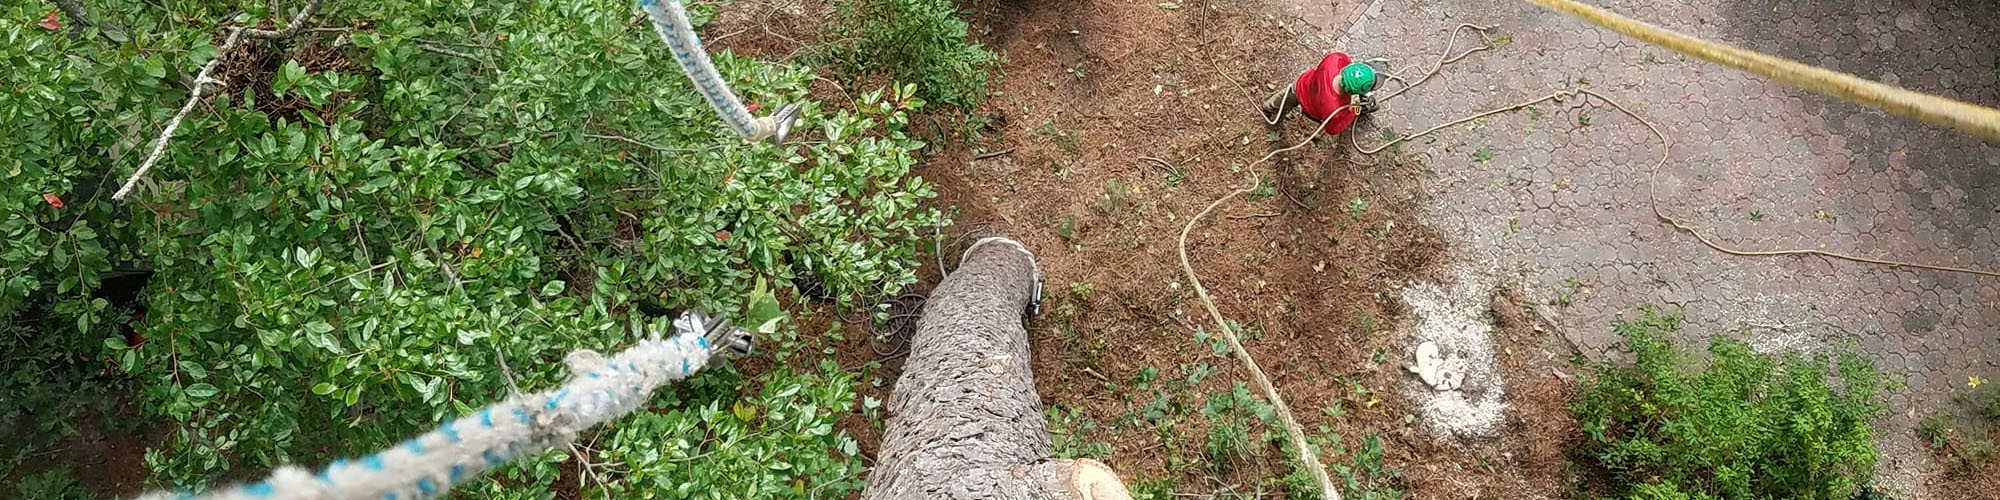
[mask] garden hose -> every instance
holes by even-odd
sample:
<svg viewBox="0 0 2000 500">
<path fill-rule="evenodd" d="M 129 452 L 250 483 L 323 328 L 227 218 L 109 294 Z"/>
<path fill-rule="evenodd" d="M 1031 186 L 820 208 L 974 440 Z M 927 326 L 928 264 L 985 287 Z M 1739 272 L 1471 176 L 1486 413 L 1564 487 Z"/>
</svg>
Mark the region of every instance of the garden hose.
<svg viewBox="0 0 2000 500">
<path fill-rule="evenodd" d="M 215 490 L 204 494 L 153 493 L 139 497 L 144 500 L 420 500 L 442 497 L 452 487 L 515 458 L 541 453 L 569 443 L 580 431 L 621 417 L 643 406 L 652 391 L 666 383 L 684 379 L 707 365 L 713 356 L 748 355 L 754 341 L 749 332 L 693 309 L 674 321 L 672 339 L 650 338 L 608 358 L 589 350 L 572 351 L 565 359 L 572 377 L 561 387 L 529 395 L 516 395 L 378 453 L 353 460 L 337 460 L 314 474 L 296 466 L 279 467 L 265 480 Z"/>
<path fill-rule="evenodd" d="M 754 118 L 722 79 L 699 40 L 684 9 L 677 0 L 640 0 L 640 6 L 651 19 L 656 31 L 668 47 L 681 68 L 707 102 L 731 130 L 748 141 L 766 140 L 776 144 L 782 144 L 798 118 L 800 108 L 797 103 L 784 104 L 771 116 Z"/>
<path fill-rule="evenodd" d="M 1707 41 L 1570 0 L 1528 0 L 1538 5 L 1670 50 L 1772 79 L 1782 83 L 1871 107 L 1899 116 L 1935 125 L 1951 127 L 1989 141 L 2000 142 L 2000 110 L 1933 95 L 1912 91 L 1862 78 L 1728 45 Z"/>
</svg>

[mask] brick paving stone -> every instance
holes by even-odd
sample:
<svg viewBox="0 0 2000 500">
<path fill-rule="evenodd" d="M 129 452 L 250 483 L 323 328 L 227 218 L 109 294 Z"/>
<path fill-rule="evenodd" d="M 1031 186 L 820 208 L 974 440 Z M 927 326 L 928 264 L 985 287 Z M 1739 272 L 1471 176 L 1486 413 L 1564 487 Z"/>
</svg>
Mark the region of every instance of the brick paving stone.
<svg viewBox="0 0 2000 500">
<path fill-rule="evenodd" d="M 1495 26 L 1495 37 L 1512 37 L 1510 46 L 1467 57 L 1424 86 L 1411 90 L 1354 130 L 1372 139 L 1378 127 L 1416 131 L 1454 117 L 1531 98 L 1577 82 L 1626 103 L 1674 137 L 1674 148 L 1657 186 L 1666 210 L 1726 241 L 1764 248 L 1813 248 L 1999 269 L 1993 223 L 2000 208 L 2000 147 L 1681 56 L 1514 0 L 1336 0 L 1335 8 L 1309 18 L 1320 40 L 1364 58 L 1388 57 L 1388 71 L 1411 78 L 1430 68 L 1450 29 L 1460 21 Z M 1529 267 L 1504 270 L 1535 303 L 1552 303 L 1571 277 L 1587 281 L 1591 293 L 1549 312 L 1588 348 L 1607 348 L 1617 340 L 1608 322 L 1642 304 L 1685 304 L 1689 336 L 1735 331 L 1746 323 L 1811 325 L 1788 332 L 1749 332 L 1753 345 L 1786 345 L 1784 336 L 1856 344 L 1883 366 L 1908 376 L 1909 387 L 1889 397 L 1890 415 L 1877 425 L 1884 453 L 1877 477 L 1912 499 L 1927 496 L 1920 486 L 1934 467 L 1914 439 L 1914 424 L 1972 375 L 1995 376 L 2000 363 L 2000 280 L 1800 258 L 1739 258 L 1716 253 L 1656 221 L 1646 204 L 1647 168 L 1660 155 L 1645 128 L 1605 105 L 1543 104 L 1544 117 L 1496 116 L 1477 129 L 1455 129 L 1401 148 L 1437 173 L 1425 217 L 1451 241 L 1459 262 Z M 1979 1 L 1829 1 L 1611 0 L 1598 4 L 1672 29 L 1990 106 L 2000 105 L 2000 86 L 1992 69 L 2000 27 L 2000 3 Z M 1278 13 L 1325 9 L 1325 0 L 1280 0 Z M 1520 216 L 1520 237 L 1493 238 L 1511 216 Z M 1492 164 L 1478 165 L 1469 154 L 1481 145 L 1495 148 Z M 1287 54 L 1307 61 L 1317 54 Z"/>
</svg>

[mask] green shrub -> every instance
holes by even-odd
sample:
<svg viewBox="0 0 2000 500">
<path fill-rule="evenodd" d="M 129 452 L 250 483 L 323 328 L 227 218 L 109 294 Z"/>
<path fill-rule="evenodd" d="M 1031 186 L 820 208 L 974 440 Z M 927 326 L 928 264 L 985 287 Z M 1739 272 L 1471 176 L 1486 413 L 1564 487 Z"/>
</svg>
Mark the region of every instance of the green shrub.
<svg viewBox="0 0 2000 500">
<path fill-rule="evenodd" d="M 550 387 L 562 379 L 561 356 L 576 348 L 612 351 L 636 339 L 629 326 L 693 305 L 734 317 L 756 279 L 815 278 L 839 298 L 880 295 L 912 283 L 919 229 L 939 223 L 930 185 L 909 174 L 919 142 L 903 134 L 907 113 L 925 105 L 908 87 L 863 95 L 856 103 L 806 103 L 802 123 L 812 138 L 781 147 L 743 141 L 729 134 L 692 89 L 654 33 L 630 27 L 638 14 L 630 0 L 465 5 L 411 0 L 328 3 L 313 25 L 357 29 L 313 32 L 291 42 L 252 42 L 225 66 L 223 94 L 190 114 L 145 188 L 120 204 L 108 200 L 188 94 L 185 83 L 215 52 L 217 25 L 289 18 L 265 2 L 107 1 L 90 3 L 95 15 L 142 34 L 123 44 L 38 27 L 47 4 L 20 1 L 0 9 L 0 129 L 0 276 L 0 317 L 6 317 L 4 405 L 70 399 L 80 379 L 32 381 L 14 360 L 30 360 L 36 373 L 80 377 L 106 368 L 130 381 L 145 413 L 165 426 L 165 443 L 145 454 L 157 487 L 201 487 L 224 475 L 249 476 L 283 462 L 313 463 L 371 451 L 508 394 L 498 361 L 504 355 L 524 391 Z M 719 54 L 715 63 L 748 101 L 803 101 L 811 72 Z M 852 454 L 827 455 L 824 434 L 794 434 L 778 440 L 760 429 L 791 422 L 746 422 L 737 454 L 821 455 L 852 466 Z M 506 498 L 547 496 L 563 454 L 552 454 L 500 472 L 514 488 L 466 488 Z M 735 374 L 720 368 L 663 398 L 702 408 L 734 402 Z M 99 279 L 130 267 L 155 273 L 132 302 L 108 300 Z M 744 385 L 818 391 L 837 380 L 824 370 L 814 375 L 776 371 Z M 839 490 L 825 464 L 813 466 L 814 495 Z M 793 496 L 783 492 L 731 490 L 730 496 Z M 123 336 L 128 308 L 146 312 Z M 699 432 L 657 439 L 702 443 Z"/>
<path fill-rule="evenodd" d="M 68 469 L 57 467 L 23 477 L 14 485 L 15 498 L 45 500 L 95 500 L 95 496 L 84 490 Z"/>
<path fill-rule="evenodd" d="M 942 104 L 965 108 L 975 106 L 986 93 L 990 70 L 998 56 L 970 39 L 969 25 L 958 17 L 959 9 L 952 0 L 835 0 L 832 19 L 827 32 L 830 43 L 825 57 L 852 77 L 877 74 L 887 75 L 897 81 L 917 84 L 920 96 Z"/>
<path fill-rule="evenodd" d="M 1642 318 L 1615 324 L 1638 358 L 1635 367 L 1601 364 L 1572 407 L 1587 437 L 1577 453 L 1586 466 L 1606 472 L 1617 497 L 1632 499 L 1702 498 L 1751 499 L 1760 498 L 1849 499 L 1869 480 L 1877 460 L 1869 420 L 1881 412 L 1879 397 L 1889 384 L 1870 362 L 1850 354 L 1808 358 L 1792 353 L 1777 359 L 1751 350 L 1746 344 L 1718 336 L 1711 340 L 1706 364 L 1671 344 L 1680 318 L 1648 311 Z"/>
<path fill-rule="evenodd" d="M 698 406 L 683 404 L 660 404 L 664 412 L 644 413 L 615 425 L 603 458 L 625 469 L 609 471 L 615 479 L 603 488 L 607 498 L 684 498 L 704 489 L 714 489 L 736 498 L 846 498 L 862 489 L 861 464 L 851 458 L 859 455 L 858 442 L 835 429 L 840 417 L 853 411 L 856 378 L 828 360 L 821 362 L 818 372 L 794 373 L 785 369 L 772 373 L 760 393 L 727 407 L 714 400 Z"/>
</svg>

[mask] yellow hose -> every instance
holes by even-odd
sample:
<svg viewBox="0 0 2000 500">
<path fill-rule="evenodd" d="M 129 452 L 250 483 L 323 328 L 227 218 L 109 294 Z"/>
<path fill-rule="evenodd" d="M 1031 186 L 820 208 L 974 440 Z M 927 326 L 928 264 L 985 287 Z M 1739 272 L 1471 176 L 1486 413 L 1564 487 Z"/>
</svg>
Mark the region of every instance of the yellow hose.
<svg viewBox="0 0 2000 500">
<path fill-rule="evenodd" d="M 2000 142 L 2000 110 L 1908 90 L 1858 77 L 1736 47 L 1707 41 L 1570 0 L 1528 0 L 1538 5 L 1677 52 L 1766 77 L 1793 86 L 1828 95 L 1934 125 L 1947 126 L 1989 141 Z"/>
</svg>

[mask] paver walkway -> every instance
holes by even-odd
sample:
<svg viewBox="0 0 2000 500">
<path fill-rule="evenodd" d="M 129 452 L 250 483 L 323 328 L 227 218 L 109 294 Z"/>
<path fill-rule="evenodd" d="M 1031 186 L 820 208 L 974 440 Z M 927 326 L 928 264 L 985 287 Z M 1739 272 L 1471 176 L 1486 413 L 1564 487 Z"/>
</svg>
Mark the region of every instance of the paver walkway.
<svg viewBox="0 0 2000 500">
<path fill-rule="evenodd" d="M 1316 57 L 1302 46 L 1343 49 L 1362 58 L 1387 57 L 1398 74 L 1415 76 L 1430 68 L 1450 29 L 1462 22 L 1491 25 L 1507 44 L 1449 66 L 1439 77 L 1391 102 L 1372 126 L 1357 127 L 1368 143 L 1377 141 L 1380 126 L 1406 134 L 1440 122 L 1582 84 L 1620 100 L 1665 129 L 1676 141 L 1658 188 L 1669 210 L 1727 241 L 1748 248 L 1814 248 L 1994 270 L 2000 205 L 2000 146 L 1797 90 L 1652 46 L 1513 0 L 1274 0 L 1301 33 L 1300 65 Z M 1538 113 L 1512 113 L 1404 146 L 1436 173 L 1423 183 L 1433 196 L 1427 217 L 1452 243 L 1461 265 L 1490 266 L 1545 304 L 1560 326 L 1588 348 L 1604 349 L 1616 341 L 1609 322 L 1645 303 L 1684 306 L 1691 334 L 1737 331 L 1761 349 L 1818 347 L 1851 340 L 1885 368 L 1908 375 L 1908 388 L 1890 398 L 1892 415 L 1878 425 L 1884 445 L 1881 480 L 1911 490 L 1930 466 L 1911 430 L 1924 413 L 1949 406 L 1949 394 L 1973 376 L 2000 377 L 2000 279 L 1865 266 L 1817 258 L 1740 258 L 1717 253 L 1656 220 L 1648 209 L 1646 168 L 1659 158 L 1659 146 L 1643 126 L 1608 107 L 1542 106 Z M 2000 104 L 1995 67 L 2000 47 L 2000 4 L 1982 1 L 1696 1 L 1598 2 L 1599 6 L 1698 36 L 1989 106 Z"/>
</svg>

